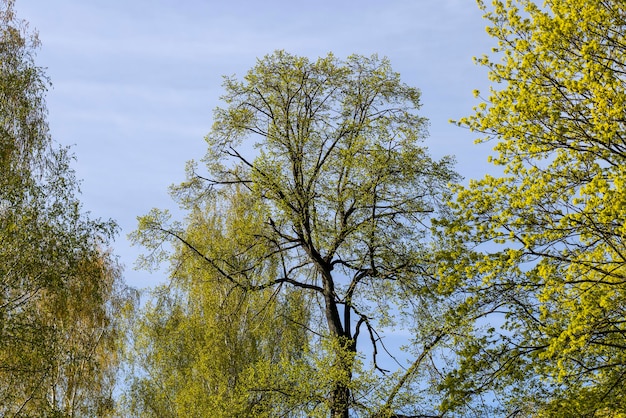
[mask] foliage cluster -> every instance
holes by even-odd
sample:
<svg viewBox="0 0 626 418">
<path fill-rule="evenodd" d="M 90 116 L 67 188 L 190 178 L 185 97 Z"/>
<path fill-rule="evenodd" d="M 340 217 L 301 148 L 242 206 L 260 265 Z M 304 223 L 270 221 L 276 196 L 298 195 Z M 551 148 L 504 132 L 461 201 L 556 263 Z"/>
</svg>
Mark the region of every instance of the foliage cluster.
<svg viewBox="0 0 626 418">
<path fill-rule="evenodd" d="M 467 293 L 466 308 L 476 316 L 499 317 L 490 321 L 503 326 L 477 330 L 473 338 L 461 337 L 457 343 L 463 347 L 460 366 L 447 381 L 451 407 L 490 387 L 504 402 L 507 413 L 547 416 L 598 416 L 625 411 L 626 343 L 625 230 L 626 123 L 626 10 L 622 2 L 595 0 L 548 0 L 543 6 L 528 0 L 494 1 L 491 8 L 479 1 L 489 21 L 488 33 L 498 41 L 492 58 L 484 56 L 476 61 L 489 69 L 489 77 L 496 85 L 473 115 L 458 123 L 484 135 L 479 142 L 495 141 L 493 163 L 503 169 L 502 177 L 487 176 L 456 189 L 453 220 L 442 230 L 451 247 L 442 264 L 443 291 Z"/>
<path fill-rule="evenodd" d="M 119 267 L 105 247 L 116 228 L 114 223 L 90 219 L 82 213 L 77 196 L 77 182 L 70 167 L 71 157 L 67 149 L 55 147 L 50 137 L 46 120 L 45 93 L 49 83 L 43 70 L 33 62 L 38 42 L 36 35 L 29 32 L 26 24 L 13 15 L 13 1 L 5 0 L 0 3 L 0 340 L 0 416 L 39 417 L 110 416 L 114 410 L 113 390 L 119 358 L 116 344 L 120 331 L 117 313 L 128 300 L 122 285 Z"/>
</svg>

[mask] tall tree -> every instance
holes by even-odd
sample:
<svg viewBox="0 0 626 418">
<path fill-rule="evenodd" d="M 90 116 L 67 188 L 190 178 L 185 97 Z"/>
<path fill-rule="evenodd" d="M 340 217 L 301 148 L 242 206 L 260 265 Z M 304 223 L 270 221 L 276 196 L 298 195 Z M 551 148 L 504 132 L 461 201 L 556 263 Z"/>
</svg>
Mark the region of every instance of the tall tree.
<svg viewBox="0 0 626 418">
<path fill-rule="evenodd" d="M 77 184 L 69 165 L 71 158 L 66 149 L 55 147 L 50 137 L 46 120 L 45 93 L 49 83 L 42 69 L 34 64 L 34 57 L 38 42 L 36 35 L 29 32 L 26 23 L 16 18 L 13 11 L 13 1 L 5 0 L 0 3 L 0 173 L 0 317 L 0 416 L 105 416 L 113 410 L 112 387 L 116 361 L 114 344 L 117 326 L 112 316 L 124 300 L 118 267 L 110 255 L 102 250 L 116 227 L 113 223 L 90 220 L 80 212 L 80 204 L 76 198 Z"/>
<path fill-rule="evenodd" d="M 444 273 L 446 290 L 469 294 L 466 309 L 476 309 L 476 315 L 492 312 L 503 326 L 480 331 L 471 339 L 459 343 L 464 345 L 461 367 L 451 374 L 448 383 L 452 400 L 462 401 L 488 387 L 498 391 L 508 413 L 537 414 L 544 416 L 602 416 L 626 412 L 626 293 L 625 190 L 626 158 L 626 9 L 620 0 L 548 0 L 541 6 L 530 0 L 492 1 L 492 7 L 478 1 L 491 25 L 487 32 L 498 41 L 493 57 L 482 56 L 477 62 L 489 69 L 489 77 L 497 84 L 472 116 L 461 120 L 459 124 L 485 135 L 479 142 L 495 141 L 493 164 L 503 169 L 502 176 L 487 176 L 460 189 L 454 207 L 457 220 L 447 225 L 444 234 L 458 245 L 450 252 Z"/>
<path fill-rule="evenodd" d="M 188 210 L 213 195 L 236 187 L 248 189 L 252 201 L 265 206 L 265 217 L 257 232 L 239 231 L 241 241 L 248 243 L 233 263 L 232 258 L 205 250 L 194 236 L 179 233 L 176 227 L 165 224 L 156 211 L 141 220 L 139 235 L 143 244 L 156 249 L 165 238 L 180 242 L 223 280 L 249 292 L 286 289 L 299 292 L 310 299 L 311 322 L 304 325 L 313 342 L 315 373 L 309 373 L 308 382 L 316 382 L 308 391 L 282 387 L 283 393 L 301 404 L 303 415 L 316 416 L 348 417 L 352 411 L 386 417 L 421 411 L 423 406 L 409 393 L 424 369 L 430 349 L 443 339 L 445 331 L 423 316 L 433 314 L 421 302 L 429 297 L 433 267 L 428 256 L 428 219 L 439 211 L 449 182 L 455 178 L 449 157 L 434 162 L 419 143 L 425 137 L 427 121 L 415 113 L 419 106 L 419 91 L 402 83 L 386 59 L 352 56 L 343 62 L 330 55 L 314 62 L 279 51 L 260 59 L 242 80 L 225 78 L 224 107 L 216 109 L 213 129 L 207 137 L 206 174 L 200 174 L 194 162 L 188 166 L 188 180 L 173 191 Z M 406 326 L 415 332 L 415 362 L 397 374 L 382 374 L 383 330 L 394 325 Z M 278 267 L 274 274 L 250 275 L 271 259 Z M 371 369 L 364 364 L 365 346 L 371 354 Z"/>
</svg>

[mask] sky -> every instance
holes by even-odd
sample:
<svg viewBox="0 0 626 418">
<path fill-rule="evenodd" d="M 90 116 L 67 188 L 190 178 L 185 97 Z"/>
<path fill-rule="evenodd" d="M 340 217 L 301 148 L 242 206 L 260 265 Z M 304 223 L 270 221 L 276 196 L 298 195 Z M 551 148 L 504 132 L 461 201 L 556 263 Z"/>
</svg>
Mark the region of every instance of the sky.
<svg viewBox="0 0 626 418">
<path fill-rule="evenodd" d="M 77 158 L 74 167 L 81 182 L 83 208 L 94 217 L 116 220 L 122 229 L 112 248 L 124 266 L 127 284 L 143 289 L 164 281 L 165 272 L 134 271 L 133 266 L 142 248 L 132 247 L 126 236 L 136 228 L 137 218 L 154 207 L 175 209 L 167 191 L 169 185 L 183 181 L 185 161 L 202 158 L 205 152 L 204 137 L 211 129 L 213 109 L 220 104 L 222 75 L 243 76 L 258 59 L 279 49 L 313 59 L 332 52 L 341 59 L 353 54 L 386 56 L 404 82 L 423 91 L 421 115 L 430 119 L 429 138 L 424 142 L 433 156 L 455 155 L 458 171 L 465 179 L 478 178 L 490 170 L 487 160 L 489 145 L 473 145 L 477 135 L 448 122 L 472 114 L 472 107 L 478 104 L 471 91 L 488 91 L 487 71 L 473 63 L 472 57 L 489 53 L 494 43 L 485 32 L 486 21 L 473 0 L 319 0 L 315 1 L 249 0 L 16 0 L 16 14 L 38 32 L 42 45 L 37 56 L 37 64 L 46 68 L 53 85 L 47 96 L 51 134 L 58 143 L 71 146 Z"/>
</svg>

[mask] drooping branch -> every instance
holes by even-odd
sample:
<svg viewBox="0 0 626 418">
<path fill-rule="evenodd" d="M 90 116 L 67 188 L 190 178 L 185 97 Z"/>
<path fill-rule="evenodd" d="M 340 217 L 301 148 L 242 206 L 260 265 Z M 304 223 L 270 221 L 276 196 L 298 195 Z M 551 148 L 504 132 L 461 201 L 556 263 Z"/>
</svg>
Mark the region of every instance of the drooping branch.
<svg viewBox="0 0 626 418">
<path fill-rule="evenodd" d="M 242 284 L 231 274 L 226 271 L 214 260 L 202 252 L 187 240 L 174 231 L 158 227 L 158 230 L 174 238 L 206 262 L 213 268 L 223 277 L 236 286 L 244 290 L 251 291 L 260 291 L 280 284 L 285 283 L 302 288 L 315 291 L 319 293 L 324 293 L 324 291 L 321 287 L 308 283 L 304 283 L 288 277 L 284 277 L 273 280 L 264 284 L 258 285 Z M 242 274 L 244 270 L 239 270 L 236 274 Z"/>
<path fill-rule="evenodd" d="M 371 323 L 370 318 L 358 310 L 353 306 L 346 306 L 345 309 L 352 309 L 359 318 L 355 327 L 355 332 L 353 338 L 355 345 L 360 334 L 361 326 L 365 323 L 372 347 L 372 359 L 374 366 L 374 368 L 382 373 L 387 373 L 390 371 L 380 367 L 378 364 L 378 345 L 379 343 L 388 354 L 389 353 L 384 344 L 381 337 Z"/>
</svg>

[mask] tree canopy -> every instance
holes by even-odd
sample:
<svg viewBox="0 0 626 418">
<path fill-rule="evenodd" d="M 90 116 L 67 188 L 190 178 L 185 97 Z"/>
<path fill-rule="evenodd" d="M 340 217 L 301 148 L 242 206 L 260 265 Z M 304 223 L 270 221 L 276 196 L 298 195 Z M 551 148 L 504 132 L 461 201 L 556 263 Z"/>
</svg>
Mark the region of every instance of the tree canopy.
<svg viewBox="0 0 626 418">
<path fill-rule="evenodd" d="M 450 375 L 448 387 L 451 403 L 460 403 L 488 388 L 496 391 L 508 414 L 551 416 L 601 416 L 626 412 L 626 394 L 625 261 L 626 146 L 624 116 L 626 112 L 626 9 L 621 1 L 581 0 L 547 0 L 543 6 L 529 0 L 493 1 L 491 7 L 479 0 L 489 22 L 488 33 L 498 42 L 493 54 L 476 60 L 487 68 L 494 86 L 472 116 L 459 120 L 459 124 L 484 135 L 478 142 L 495 141 L 493 163 L 502 169 L 501 176 L 487 176 L 457 190 L 457 199 L 453 206 L 456 220 L 444 226 L 445 238 L 455 243 L 442 266 L 444 290 L 469 295 L 466 308 L 488 317 L 491 324 L 504 324 L 477 331 L 475 338 L 458 341 L 464 347 L 459 369 Z"/>
<path fill-rule="evenodd" d="M 193 162 L 188 165 L 188 181 L 172 189 L 183 208 L 193 214 L 221 195 L 231 196 L 234 188 L 246 191 L 249 200 L 263 209 L 254 229 L 239 227 L 229 242 L 241 242 L 236 254 L 218 251 L 221 240 L 206 243 L 193 223 L 194 214 L 184 224 L 170 223 L 166 213 L 156 210 L 142 218 L 135 240 L 150 249 L 148 261 L 158 261 L 158 250 L 165 240 L 187 248 L 185 253 L 199 260 L 195 280 L 206 274 L 245 293 L 267 292 L 284 295 L 297 291 L 308 303 L 307 322 L 299 324 L 311 343 L 308 380 L 317 384 L 301 390 L 306 381 L 297 381 L 290 387 L 265 386 L 257 390 L 280 392 L 302 415 L 348 417 L 351 412 L 376 414 L 380 417 L 424 410 L 416 382 L 425 370 L 426 354 L 441 339 L 444 332 L 433 323 L 425 301 L 432 292 L 434 268 L 429 256 L 429 219 L 442 211 L 448 183 L 456 179 L 450 157 L 435 162 L 420 143 L 426 135 L 427 120 L 415 113 L 420 106 L 418 90 L 403 83 L 385 58 L 355 56 L 342 61 L 330 54 L 315 61 L 278 51 L 259 60 L 243 79 L 225 77 L 224 107 L 216 108 L 213 128 L 207 137 L 208 151 L 203 160 L 206 172 Z M 385 330 L 395 325 L 409 329 L 417 335 L 411 345 L 415 361 L 395 373 L 385 373 L 380 362 Z"/>
<path fill-rule="evenodd" d="M 115 314 L 127 299 L 123 291 L 119 267 L 105 247 L 117 227 L 113 222 L 88 219 L 82 212 L 77 196 L 77 181 L 69 165 L 72 158 L 67 149 L 57 147 L 50 137 L 46 119 L 45 92 L 50 84 L 43 71 L 34 61 L 38 40 L 36 34 L 29 31 L 26 23 L 15 17 L 12 0 L 3 0 L 0 4 L 0 329 L 0 416 L 51 417 L 106 416 L 114 413 L 113 386 L 116 377 L 118 324 Z"/>
</svg>

